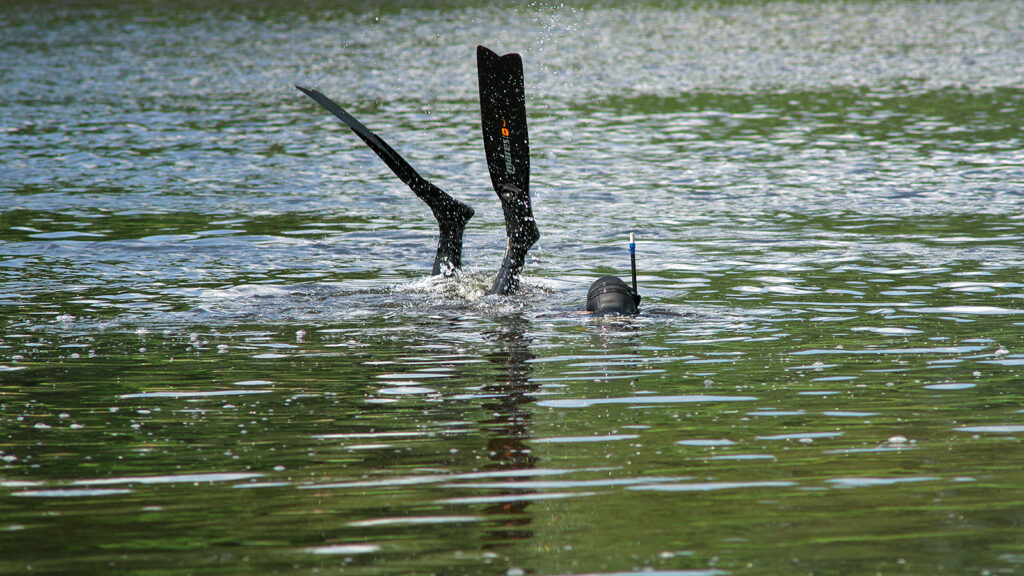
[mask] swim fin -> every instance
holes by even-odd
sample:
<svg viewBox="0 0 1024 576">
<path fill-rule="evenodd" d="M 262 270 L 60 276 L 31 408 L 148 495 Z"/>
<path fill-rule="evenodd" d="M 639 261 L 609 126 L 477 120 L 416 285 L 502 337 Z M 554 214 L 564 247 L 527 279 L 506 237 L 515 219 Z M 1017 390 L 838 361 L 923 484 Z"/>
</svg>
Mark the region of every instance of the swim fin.
<svg viewBox="0 0 1024 576">
<path fill-rule="evenodd" d="M 301 91 L 338 118 L 362 139 L 416 195 L 430 207 L 439 227 L 439 242 L 431 274 L 441 274 L 448 275 L 461 267 L 462 239 L 465 226 L 475 212 L 471 207 L 453 197 L 425 179 L 381 138 L 371 131 L 332 100 L 317 90 L 296 86 Z"/>
<path fill-rule="evenodd" d="M 506 224 L 507 246 L 501 267 L 488 294 L 510 294 L 516 290 L 528 250 L 540 237 L 533 215 L 529 192 L 529 177 L 530 165 L 523 68 L 521 55 L 513 53 L 501 56 L 483 46 L 478 46 L 477 51 L 481 114 L 485 153 L 494 189 L 501 200 Z"/>
</svg>

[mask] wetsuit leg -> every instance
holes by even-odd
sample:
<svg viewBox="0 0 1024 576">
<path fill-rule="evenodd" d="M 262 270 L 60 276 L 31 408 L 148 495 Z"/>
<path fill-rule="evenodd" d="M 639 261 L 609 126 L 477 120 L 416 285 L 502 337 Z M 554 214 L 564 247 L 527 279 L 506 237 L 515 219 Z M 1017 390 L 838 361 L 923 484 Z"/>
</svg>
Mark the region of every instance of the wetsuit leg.
<svg viewBox="0 0 1024 576">
<path fill-rule="evenodd" d="M 507 240 L 506 249 L 501 266 L 488 293 L 503 295 L 514 293 L 519 288 L 519 277 L 523 267 L 528 250 L 539 238 L 540 234 L 533 217 L 529 194 L 511 185 L 504 185 L 498 193 L 504 211 Z"/>
</svg>

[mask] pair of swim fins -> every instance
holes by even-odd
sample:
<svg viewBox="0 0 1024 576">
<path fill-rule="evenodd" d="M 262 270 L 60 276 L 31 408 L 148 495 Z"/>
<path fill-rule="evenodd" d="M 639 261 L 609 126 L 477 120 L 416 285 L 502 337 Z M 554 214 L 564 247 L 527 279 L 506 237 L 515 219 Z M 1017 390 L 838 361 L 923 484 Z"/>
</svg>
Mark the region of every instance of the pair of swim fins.
<svg viewBox="0 0 1024 576">
<path fill-rule="evenodd" d="M 484 148 L 493 186 L 502 204 L 506 226 L 507 246 L 501 267 L 488 294 L 510 295 L 518 288 L 519 278 L 528 250 L 540 237 L 533 215 L 529 192 L 529 143 L 526 118 L 523 68 L 521 56 L 513 53 L 500 56 L 482 45 L 477 47 L 479 88 Z M 439 226 L 439 241 L 432 274 L 449 274 L 461 267 L 463 231 L 475 210 L 425 179 L 382 139 L 329 98 L 317 90 L 296 86 L 301 91 L 329 111 L 357 134 L 419 198 L 429 206 Z"/>
</svg>

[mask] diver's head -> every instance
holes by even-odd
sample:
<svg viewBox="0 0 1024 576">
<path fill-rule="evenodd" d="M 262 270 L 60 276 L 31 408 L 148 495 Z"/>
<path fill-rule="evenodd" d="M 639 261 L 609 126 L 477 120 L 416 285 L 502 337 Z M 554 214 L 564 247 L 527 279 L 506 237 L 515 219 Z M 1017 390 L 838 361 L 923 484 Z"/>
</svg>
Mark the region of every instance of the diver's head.
<svg viewBox="0 0 1024 576">
<path fill-rule="evenodd" d="M 628 315 L 635 315 L 638 311 L 639 298 L 629 286 L 619 278 L 612 276 L 607 276 L 599 279 L 592 284 L 587 295 L 587 311 L 599 315 L 613 314 Z"/>
</svg>

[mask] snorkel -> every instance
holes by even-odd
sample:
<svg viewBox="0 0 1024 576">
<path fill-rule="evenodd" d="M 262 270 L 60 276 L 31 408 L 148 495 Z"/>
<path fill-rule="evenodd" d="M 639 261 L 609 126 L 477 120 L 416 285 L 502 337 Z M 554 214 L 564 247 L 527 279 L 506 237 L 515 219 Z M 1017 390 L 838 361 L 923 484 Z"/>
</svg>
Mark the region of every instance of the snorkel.
<svg viewBox="0 0 1024 576">
<path fill-rule="evenodd" d="M 633 233 L 629 233 L 629 240 L 631 263 L 631 272 L 633 285 L 632 289 L 623 281 L 619 278 L 614 276 L 605 276 L 594 282 L 588 291 L 587 298 L 587 311 L 599 316 L 612 314 L 625 315 L 634 315 L 638 313 L 638 307 L 641 299 L 637 290 L 635 251 L 635 244 Z"/>
<path fill-rule="evenodd" d="M 632 287 L 636 305 L 639 305 L 640 298 L 638 294 L 637 281 L 636 264 L 635 247 L 634 232 L 629 232 L 629 246 L 631 265 Z"/>
</svg>

